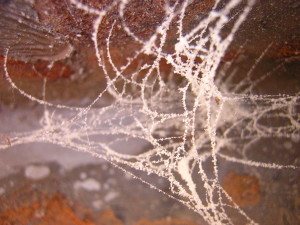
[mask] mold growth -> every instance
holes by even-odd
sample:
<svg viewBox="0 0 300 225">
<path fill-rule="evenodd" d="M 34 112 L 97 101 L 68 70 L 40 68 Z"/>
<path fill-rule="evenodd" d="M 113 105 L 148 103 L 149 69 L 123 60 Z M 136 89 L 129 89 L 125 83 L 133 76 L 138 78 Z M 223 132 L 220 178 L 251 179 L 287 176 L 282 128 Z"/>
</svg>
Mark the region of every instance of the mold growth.
<svg viewBox="0 0 300 225">
<path fill-rule="evenodd" d="M 221 181 L 228 164 L 249 167 L 254 170 L 299 171 L 299 166 L 295 160 L 288 159 L 283 161 L 265 156 L 257 150 L 264 146 L 270 154 L 280 155 L 282 149 L 269 147 L 274 139 L 286 146 L 287 140 L 299 144 L 299 87 L 295 86 L 286 93 L 274 93 L 281 89 L 269 92 L 266 84 L 282 65 L 280 64 L 262 74 L 254 73 L 271 48 L 270 43 L 255 60 L 247 71 L 231 66 L 246 56 L 236 51 L 236 59 L 227 51 L 234 41 L 239 29 L 247 19 L 255 4 L 255 0 L 201 1 L 156 1 L 155 7 L 150 7 L 149 2 L 142 3 L 133 0 L 105 1 L 101 4 L 91 1 L 71 0 L 62 4 L 62 8 L 52 8 L 53 13 L 70 20 L 60 22 L 53 16 L 48 17 L 43 4 L 37 0 L 35 7 L 39 12 L 40 20 L 47 24 L 52 24 L 57 31 L 75 37 L 63 39 L 63 43 L 71 43 L 73 49 L 80 49 L 79 44 L 86 44 L 87 53 L 74 53 L 70 58 L 93 54 L 94 63 L 92 65 L 102 82 L 96 83 L 96 97 L 87 101 L 84 106 L 48 100 L 47 89 L 48 80 L 44 78 L 41 92 L 43 97 L 32 95 L 18 86 L 13 77 L 9 62 L 10 55 L 14 55 L 14 43 L 7 42 L 4 51 L 3 67 L 6 80 L 12 89 L 31 101 L 43 106 L 39 123 L 25 131 L 10 130 L 5 133 L 11 144 L 0 145 L 0 149 L 10 149 L 20 145 L 30 145 L 39 142 L 58 146 L 76 151 L 88 153 L 97 158 L 101 158 L 153 188 L 180 202 L 197 213 L 209 224 L 254 224 L 258 222 L 243 209 L 245 205 L 239 196 L 233 194 L 225 179 L 223 187 Z M 258 182 L 252 175 L 239 180 L 232 174 L 234 180 L 242 186 L 250 183 L 249 193 L 252 197 L 252 205 L 260 200 Z M 100 183 L 91 178 L 75 184 L 76 189 L 100 191 Z M 112 192 L 106 196 L 107 201 L 113 200 L 118 193 Z M 145 17 L 135 17 L 135 9 L 140 12 L 145 10 Z M 90 63 L 90 58 L 82 58 L 80 62 Z M 76 29 L 69 30 L 71 23 L 76 23 Z M 100 208 L 102 201 L 94 203 Z M 162 186 L 157 180 L 164 180 Z"/>
</svg>

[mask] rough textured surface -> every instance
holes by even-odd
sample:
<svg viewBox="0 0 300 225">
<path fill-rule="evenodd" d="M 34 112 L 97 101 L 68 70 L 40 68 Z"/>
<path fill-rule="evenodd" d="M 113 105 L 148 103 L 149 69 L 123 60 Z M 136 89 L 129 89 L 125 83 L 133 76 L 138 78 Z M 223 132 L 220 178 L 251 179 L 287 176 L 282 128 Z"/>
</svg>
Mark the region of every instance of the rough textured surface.
<svg viewBox="0 0 300 225">
<path fill-rule="evenodd" d="M 76 221 L 75 225 L 104 225 L 104 221 L 111 225 L 132 225 L 136 224 L 173 225 L 202 225 L 206 224 L 198 214 L 194 213 L 178 202 L 171 199 L 145 185 L 106 163 L 80 166 L 67 170 L 58 164 L 50 163 L 30 164 L 24 166 L 15 166 L 15 172 L 10 175 L 0 178 L 0 221 L 6 222 L 10 225 L 18 223 L 24 225 L 20 221 L 27 225 L 30 221 L 36 224 L 59 224 L 52 222 L 64 218 L 60 225 L 74 225 L 69 221 Z M 300 200 L 300 177 L 298 171 L 260 171 L 252 170 L 254 175 L 250 175 L 247 169 L 230 165 L 231 169 L 222 176 L 222 186 L 239 206 L 249 215 L 261 224 L 271 224 L 275 220 L 280 224 L 296 224 L 299 220 Z M 46 168 L 50 169 L 50 174 L 34 179 L 26 176 L 26 171 L 33 166 Z M 163 180 L 156 180 L 162 190 L 169 191 Z M 92 188 L 77 184 L 89 183 L 93 182 Z M 243 220 L 235 219 L 236 224 L 243 224 Z M 232 171 L 245 171 L 236 173 Z"/>
<path fill-rule="evenodd" d="M 84 219 L 80 219 L 73 211 L 67 202 L 65 198 L 60 195 L 53 196 L 43 196 L 39 203 L 34 201 L 24 202 L 20 203 L 20 206 L 14 207 L 13 209 L 9 209 L 5 211 L 0 214 L 0 225 L 8 225 L 17 224 L 21 225 L 32 224 L 46 225 L 50 224 L 71 225 L 71 224 L 78 225 L 93 225 L 93 222 L 84 221 Z"/>
<path fill-rule="evenodd" d="M 108 170 L 91 167 L 74 169 L 69 173 L 60 168 L 51 167 L 51 174 L 34 181 L 23 177 L 24 168 L 15 165 L 15 170 L 22 172 L 0 179 L 0 219 L 9 224 L 71 224 L 85 225 L 108 224 L 114 225 L 131 224 L 145 225 L 180 224 L 193 224 L 182 221 L 191 220 L 200 224 L 200 218 L 167 198 L 149 191 L 147 187 L 132 181 L 123 182 L 126 177 L 123 173 L 115 176 Z M 88 104 L 105 86 L 103 79 L 103 73 L 98 66 L 91 38 L 92 21 L 94 18 L 78 10 L 66 1 L 46 0 L 36 0 L 34 5 L 26 8 L 26 14 L 35 14 L 31 17 L 37 23 L 39 31 L 43 30 L 45 36 L 43 49 L 57 37 L 63 37 L 58 46 L 72 45 L 73 49 L 68 58 L 60 59 L 53 64 L 46 60 L 38 60 L 29 47 L 30 36 L 18 37 L 28 45 L 23 45 L 24 54 L 12 52 L 8 55 L 8 70 L 13 80 L 21 89 L 38 98 L 42 99 L 43 80 L 47 79 L 46 100 L 57 101 L 77 106 L 81 104 L 77 100 L 88 99 L 84 104 Z M 250 15 L 249 19 L 237 34 L 236 39 L 223 58 L 221 67 L 230 64 L 237 74 L 246 74 L 262 52 L 272 43 L 272 45 L 257 69 L 258 73 L 254 77 L 272 70 L 276 65 L 281 65 L 271 78 L 256 88 L 255 93 L 276 93 L 290 94 L 296 93 L 300 86 L 299 71 L 299 3 L 295 0 L 284 0 L 280 1 L 258 1 Z M 252 168 L 240 174 L 233 172 L 227 174 L 223 180 L 223 187 L 238 205 L 244 208 L 248 215 L 264 224 L 273 224 L 275 219 L 280 224 L 297 224 L 300 220 L 300 187 L 299 173 L 292 171 L 261 171 Z M 125 21 L 139 38 L 146 39 L 161 21 L 163 15 L 162 0 L 144 1 L 134 0 L 132 8 L 128 8 L 125 13 Z M 126 54 L 130 55 L 138 48 L 137 44 L 117 26 L 121 21 L 117 19 L 112 42 L 112 56 L 118 65 L 124 64 Z M 289 164 L 300 160 L 295 141 L 294 146 L 276 152 L 266 153 L 260 148 L 249 153 L 250 158 L 264 161 Z M 29 102 L 15 90 L 10 87 L 3 76 L 3 56 L 0 56 L 0 104 L 21 108 Z M 188 9 L 189 15 L 184 22 L 187 27 L 192 27 L 197 20 L 197 15 L 203 16 L 211 6 L 212 0 L 204 1 L 195 1 Z M 98 36 L 98 40 L 102 48 L 113 21 L 118 17 L 113 10 L 105 17 Z M 151 57 L 143 55 L 125 72 L 128 76 L 135 70 L 139 62 L 153 62 Z M 91 6 L 101 8 L 107 6 L 112 0 L 98 1 L 87 1 Z M 166 50 L 171 51 L 175 40 L 171 29 Z M 163 61 L 160 66 L 161 71 L 167 74 L 172 68 Z M 9 138 L 3 134 L 0 138 L 0 144 L 9 145 Z M 22 188 L 31 192 L 46 191 L 42 194 L 24 194 Z M 49 59 L 57 51 L 44 52 Z M 92 182 L 93 188 L 85 188 L 85 182 Z M 18 153 L 12 153 L 12 157 L 21 160 Z M 15 36 L 11 36 L 12 39 L 4 43 L 15 43 Z M 166 220 L 169 216 L 183 220 Z M 72 202 L 80 202 L 81 208 Z M 10 161 L 4 161 L 4 168 Z M 22 124 L 24 120 L 20 119 L 17 123 Z M 0 21 L 7 22 L 3 16 Z M 2 1 L 1 4 L 14 1 Z M 106 207 L 113 210 L 104 211 Z M 233 171 L 241 171 L 234 167 Z M 37 115 L 35 121 L 41 118 Z M 277 150 L 274 145 L 271 150 Z M 215 99 L 217 105 L 219 100 Z M 27 157 L 31 157 L 30 152 Z"/>
<path fill-rule="evenodd" d="M 20 88 L 35 96 L 40 96 L 43 77 L 47 77 L 49 81 L 47 85 L 48 89 L 47 97 L 48 101 L 55 100 L 93 98 L 104 88 L 103 72 L 98 66 L 91 37 L 92 29 L 92 22 L 95 18 L 77 9 L 68 1 L 44 0 L 38 0 L 32 5 L 26 3 L 25 7 L 18 1 L 9 1 L 9 5 L 1 3 L 1 8 L 23 8 L 25 15 L 30 15 L 32 20 L 49 33 L 51 37 L 46 36 L 43 54 L 50 54 L 45 46 L 66 43 L 71 45 L 73 50 L 68 58 L 59 60 L 52 66 L 46 61 L 32 62 L 37 60 L 31 47 L 22 36 L 18 37 L 18 42 L 26 53 L 26 62 L 15 60 L 9 58 L 8 65 L 9 72 Z M 259 70 L 267 70 L 281 63 L 284 65 L 276 71 L 277 75 L 267 83 L 263 83 L 262 87 L 256 92 L 267 92 L 271 93 L 274 86 L 282 93 L 292 93 L 296 90 L 300 80 L 297 72 L 299 68 L 299 39 L 298 18 L 299 6 L 296 0 L 272 1 L 258 1 L 250 14 L 249 18 L 237 34 L 234 42 L 225 55 L 222 61 L 232 63 L 232 69 L 238 69 L 238 74 L 245 74 L 259 56 L 271 43 L 272 45 L 261 64 L 266 65 Z M 131 2 L 136 7 L 129 7 L 124 14 L 124 20 L 138 37 L 144 40 L 151 35 L 162 20 L 164 15 L 163 7 L 164 1 L 136 1 Z M 105 52 L 105 40 L 114 21 L 116 22 L 111 40 L 111 52 L 116 65 L 124 64 L 126 57 L 131 55 L 139 48 L 139 44 L 133 42 L 131 37 L 120 28 L 121 22 L 116 10 L 112 9 L 104 18 L 99 28 L 98 38 L 99 46 Z M 196 22 L 208 12 L 214 1 L 210 0 L 203 1 L 197 0 L 187 8 L 187 17 L 184 21 L 185 28 L 193 27 Z M 3 60 L 1 57 L 1 71 L 0 98 L 2 102 L 15 104 L 29 103 L 25 99 L 16 94 L 13 99 L 8 95 L 11 91 L 3 77 Z M 140 56 L 125 73 L 129 75 L 141 61 L 150 63 L 153 59 L 148 56 Z M 169 32 L 166 50 L 171 51 L 176 40 L 176 32 L 171 28 Z M 86 2 L 91 6 L 101 9 L 111 4 L 112 0 L 100 1 L 91 0 Z M 170 71 L 171 67 L 162 62 L 161 69 L 166 74 Z M 281 86 L 289 86 L 291 90 L 282 90 Z M 55 38 L 63 39 L 58 43 L 52 43 Z M 73 79 L 59 81 L 60 77 Z M 7 46 L 0 46 L 2 53 Z M 276 85 L 285 81 L 288 85 Z M 8 39 L 14 40 L 17 36 L 12 36 Z M 19 2 L 18 4 L 11 6 L 12 2 Z M 25 77 L 35 77 L 34 81 Z M 28 42 L 34 44 L 35 38 Z M 78 88 L 85 92 L 77 92 Z M 15 54 L 8 54 L 13 58 Z M 1 28 L 5 32 L 5 26 Z M 3 24 L 7 23 L 4 18 Z M 38 72 L 34 71 L 35 66 Z"/>
<path fill-rule="evenodd" d="M 241 207 L 254 206 L 259 203 L 261 199 L 260 188 L 258 180 L 255 176 L 253 176 L 245 174 L 236 174 L 238 173 L 232 171 L 226 175 L 223 181 L 223 187 L 227 193 L 231 196 L 233 201 L 238 205 Z"/>
<path fill-rule="evenodd" d="M 46 164 L 42 166 L 52 171 L 48 176 L 37 179 L 32 179 L 26 176 L 26 172 L 28 168 L 41 166 L 43 165 L 30 165 L 23 168 L 19 168 L 19 172 L 7 177 L 0 179 L 0 225 L 27 225 L 29 224 L 40 225 L 125 225 L 195 225 L 200 224 L 196 214 L 192 214 L 183 206 L 152 190 L 149 191 L 145 186 L 107 164 L 103 164 L 91 166 L 84 166 L 67 171 L 55 164 Z M 78 188 L 78 182 L 92 181 L 97 182 L 100 188 L 96 190 L 89 187 L 82 187 Z M 143 200 L 139 197 L 143 195 Z M 158 213 L 157 208 L 161 208 Z"/>
</svg>

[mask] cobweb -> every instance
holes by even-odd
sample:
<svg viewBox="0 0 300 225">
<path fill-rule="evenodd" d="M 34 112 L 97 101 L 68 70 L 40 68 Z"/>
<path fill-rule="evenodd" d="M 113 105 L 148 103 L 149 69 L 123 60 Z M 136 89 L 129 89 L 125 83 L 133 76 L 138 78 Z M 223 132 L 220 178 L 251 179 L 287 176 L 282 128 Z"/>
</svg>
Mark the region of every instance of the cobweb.
<svg viewBox="0 0 300 225">
<path fill-rule="evenodd" d="M 10 145 L 1 145 L 0 149 L 22 144 L 36 142 L 53 143 L 73 150 L 87 152 L 96 157 L 102 158 L 140 179 L 154 188 L 159 189 L 135 172 L 141 171 L 164 178 L 169 182 L 171 193 L 167 195 L 178 200 L 197 213 L 210 224 L 234 224 L 227 210 L 233 210 L 246 219 L 248 224 L 256 224 L 231 198 L 220 184 L 219 174 L 221 169 L 218 162 L 224 160 L 252 167 L 261 167 L 267 169 L 300 169 L 293 165 L 283 165 L 258 161 L 247 157 L 247 150 L 256 145 L 260 140 L 268 138 L 277 138 L 299 139 L 300 118 L 299 109 L 300 102 L 299 93 L 295 95 L 257 95 L 253 90 L 259 83 L 269 78 L 269 73 L 253 79 L 252 74 L 254 67 L 246 74 L 239 75 L 242 79 L 237 83 L 232 83 L 231 75 L 219 71 L 221 60 L 241 25 L 246 19 L 255 1 L 232 0 L 225 2 L 216 0 L 212 9 L 207 15 L 203 15 L 187 29 L 187 9 L 194 1 L 167 1 L 164 7 L 164 17 L 151 35 L 145 37 L 135 33 L 124 18 L 125 11 L 131 7 L 131 0 L 114 1 L 102 9 L 94 8 L 77 0 L 69 0 L 72 5 L 95 18 L 91 35 L 99 66 L 105 75 L 106 87 L 89 106 L 83 108 L 54 104 L 30 95 L 18 87 L 9 76 L 9 69 L 6 64 L 10 49 L 8 45 L 4 62 L 5 75 L 11 86 L 16 89 L 24 96 L 45 106 L 44 116 L 40 122 L 40 128 L 29 132 L 10 134 Z M 112 38 L 116 29 L 122 29 L 137 47 L 133 54 L 124 52 L 125 64 L 116 63 L 111 51 Z M 110 28 L 104 44 L 98 42 L 99 28 L 105 16 L 113 10 L 117 11 L 118 17 Z M 140 142 L 146 147 L 135 153 L 125 151 L 126 144 L 130 141 Z M 94 107 L 98 102 L 105 101 L 108 95 L 113 99 L 107 107 Z M 177 35 L 174 44 L 170 44 L 168 37 L 170 33 Z M 172 68 L 167 74 L 162 69 L 163 62 Z M 228 154 L 228 149 L 234 149 L 240 154 Z M 208 172 L 207 165 L 211 168 Z"/>
</svg>

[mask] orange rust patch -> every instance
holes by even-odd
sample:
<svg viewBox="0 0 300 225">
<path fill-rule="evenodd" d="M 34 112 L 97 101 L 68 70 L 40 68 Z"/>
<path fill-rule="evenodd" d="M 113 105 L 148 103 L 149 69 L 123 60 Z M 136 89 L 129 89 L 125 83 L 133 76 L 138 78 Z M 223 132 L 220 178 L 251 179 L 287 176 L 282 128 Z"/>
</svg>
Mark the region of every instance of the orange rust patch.
<svg viewBox="0 0 300 225">
<path fill-rule="evenodd" d="M 225 190 L 232 198 L 235 203 L 241 207 L 253 206 L 259 203 L 261 199 L 260 190 L 258 179 L 254 176 L 249 175 L 245 174 L 236 174 L 238 173 L 232 171 L 228 173 L 225 177 L 223 181 L 223 185 L 222 185 Z"/>
<path fill-rule="evenodd" d="M 61 77 L 67 78 L 71 76 L 72 75 L 72 71 L 69 66 L 59 61 L 52 63 L 54 64 L 50 66 L 49 67 L 50 63 L 45 61 L 39 60 L 35 63 L 25 62 L 18 60 L 8 59 L 7 61 L 7 65 L 8 71 L 10 76 L 15 77 L 45 77 L 49 79 L 49 80 L 53 80 L 57 79 Z M 3 65 L 4 61 L 4 57 L 0 55 L 0 65 Z"/>
<path fill-rule="evenodd" d="M 123 225 L 123 223 L 117 218 L 116 217 L 113 211 L 110 210 L 106 210 L 95 219 L 97 225 Z"/>
<path fill-rule="evenodd" d="M 245 53 L 245 51 L 241 49 L 230 49 L 230 50 L 226 52 L 226 54 L 222 57 L 221 61 L 224 62 L 231 62 L 237 59 L 237 58 Z"/>
<path fill-rule="evenodd" d="M 292 43 L 291 44 L 287 44 L 280 46 L 282 47 L 278 50 L 277 54 L 277 57 L 296 57 L 296 56 L 300 57 L 300 43 Z"/>
<path fill-rule="evenodd" d="M 113 211 L 109 210 L 105 210 L 100 214 L 95 215 L 90 211 L 76 204 L 73 204 L 60 194 L 49 195 L 36 192 L 32 193 L 31 188 L 23 188 L 23 191 L 17 191 L 6 197 L 9 202 L 14 199 L 16 200 L 14 205 L 2 206 L 0 213 L 0 225 L 27 225 L 31 224 L 46 225 L 125 225 L 115 215 Z M 133 225 L 196 225 L 193 223 L 188 221 L 175 219 L 166 219 L 153 221 L 143 218 Z M 5 200 L 0 198 L 0 203 L 5 204 Z"/>
<path fill-rule="evenodd" d="M 177 219 L 166 219 L 154 221 L 153 222 L 147 219 L 142 219 L 138 221 L 135 225 L 194 225 L 196 224 L 189 221 Z"/>
<path fill-rule="evenodd" d="M 22 225 L 32 224 L 47 225 L 55 224 L 64 225 L 94 225 L 94 223 L 87 221 L 82 220 L 79 218 L 77 216 L 71 208 L 65 198 L 58 194 L 48 198 L 44 196 L 42 201 L 36 202 L 29 204 L 28 202 L 23 204 L 19 207 L 12 208 L 0 213 L 0 225 L 11 225 L 15 224 Z"/>
<path fill-rule="evenodd" d="M 275 59 L 282 61 L 288 61 L 300 58 L 300 43 L 294 42 L 295 43 L 289 42 L 285 43 L 278 43 L 272 47 L 272 49 L 268 52 L 268 56 Z"/>
</svg>

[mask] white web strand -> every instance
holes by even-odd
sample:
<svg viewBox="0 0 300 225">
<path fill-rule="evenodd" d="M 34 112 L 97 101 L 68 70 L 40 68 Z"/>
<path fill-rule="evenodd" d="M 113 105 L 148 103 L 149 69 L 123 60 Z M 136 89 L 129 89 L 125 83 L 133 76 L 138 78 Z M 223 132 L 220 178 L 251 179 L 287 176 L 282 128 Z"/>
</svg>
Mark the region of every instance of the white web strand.
<svg viewBox="0 0 300 225">
<path fill-rule="evenodd" d="M 218 159 L 221 158 L 234 163 L 269 169 L 300 169 L 294 165 L 281 165 L 256 161 L 246 158 L 238 158 L 224 154 L 221 149 L 234 148 L 236 140 L 243 141 L 243 148 L 235 150 L 246 155 L 247 148 L 260 139 L 274 137 L 299 138 L 299 113 L 294 109 L 300 105 L 299 95 L 290 96 L 252 95 L 248 92 L 239 94 L 231 93 L 226 89 L 226 83 L 216 86 L 215 77 L 222 58 L 240 26 L 246 19 L 255 1 L 230 0 L 222 8 L 217 0 L 212 11 L 188 32 L 184 31 L 184 21 L 187 8 L 192 1 L 177 2 L 172 6 L 166 4 L 164 19 L 149 39 L 144 40 L 134 33 L 124 21 L 124 14 L 131 0 L 115 1 L 108 7 L 102 10 L 95 9 L 76 0 L 69 0 L 76 8 L 97 17 L 94 21 L 91 37 L 94 45 L 99 67 L 101 67 L 107 82 L 105 90 L 87 107 L 83 109 L 50 104 L 44 100 L 40 100 L 18 88 L 10 77 L 7 62 L 7 51 L 5 56 L 4 67 L 6 77 L 11 86 L 16 89 L 24 96 L 41 104 L 60 109 L 46 118 L 47 124 L 41 121 L 41 128 L 25 133 L 11 134 L 11 146 L 33 142 L 45 142 L 57 144 L 78 151 L 88 152 L 96 157 L 103 158 L 125 171 L 131 168 L 168 179 L 173 197 L 198 213 L 210 224 L 233 224 L 226 210 L 233 207 L 250 224 L 256 224 L 236 204 L 228 205 L 233 200 L 220 185 Z M 112 25 L 107 37 L 105 46 L 99 46 L 98 38 L 99 28 L 105 15 L 117 8 L 123 29 L 131 38 L 141 46 L 131 58 L 127 59 L 127 63 L 120 68 L 113 60 L 110 43 L 116 21 Z M 183 86 L 177 87 L 171 82 L 164 82 L 159 64 L 164 59 L 173 69 L 172 73 L 183 78 Z M 129 154 L 117 148 L 130 139 L 147 142 L 148 148 L 135 154 Z M 175 51 L 171 54 L 164 51 L 168 36 L 168 32 L 175 21 L 179 41 L 174 46 Z M 140 55 L 151 55 L 154 59 L 151 64 L 140 65 L 130 78 L 124 73 Z M 103 108 L 92 108 L 95 103 L 102 100 L 105 92 L 109 93 L 115 100 L 110 106 Z M 278 128 L 260 122 L 273 116 L 285 118 L 287 122 Z M 203 164 L 210 161 L 213 166 L 213 176 L 204 170 Z M 229 20 L 233 24 L 228 35 L 223 37 L 222 32 Z M 197 184 L 199 180 L 204 184 L 205 198 L 199 192 Z M 238 7 L 240 11 L 233 19 L 229 17 Z M 229 116 L 233 106 L 235 110 L 235 116 Z M 247 83 L 252 69 L 243 82 Z M 121 80 L 124 83 L 121 90 L 118 85 Z M 144 74 L 142 80 L 137 79 L 139 74 Z M 108 73 L 111 67 L 115 77 Z M 224 130 L 221 134 L 217 133 L 218 128 Z M 0 149 L 5 149 L 9 146 L 0 146 Z M 134 92 L 126 92 L 130 87 Z"/>
</svg>

